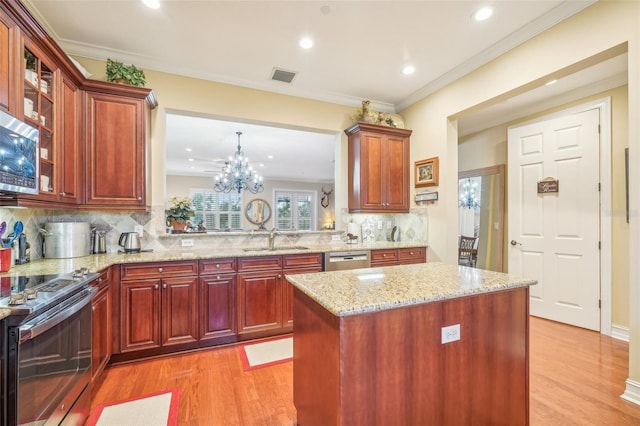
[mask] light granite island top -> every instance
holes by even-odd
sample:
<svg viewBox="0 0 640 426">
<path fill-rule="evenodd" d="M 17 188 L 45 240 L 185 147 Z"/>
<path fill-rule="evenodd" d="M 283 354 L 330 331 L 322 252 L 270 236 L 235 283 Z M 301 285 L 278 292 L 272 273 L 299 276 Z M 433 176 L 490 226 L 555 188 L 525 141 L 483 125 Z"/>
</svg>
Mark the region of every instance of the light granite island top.
<svg viewBox="0 0 640 426">
<path fill-rule="evenodd" d="M 529 289 L 536 281 L 505 274 L 434 262 L 431 263 L 286 276 L 294 287 L 293 321 L 293 395 L 298 424 L 332 426 L 483 424 L 503 424 L 525 426 L 529 424 Z"/>
<path fill-rule="evenodd" d="M 316 302 L 336 316 L 346 316 L 448 299 L 482 293 L 511 289 L 536 284 L 535 280 L 525 279 L 512 275 L 438 262 L 420 264 L 319 273 L 288 275 L 287 280 Z"/>
</svg>

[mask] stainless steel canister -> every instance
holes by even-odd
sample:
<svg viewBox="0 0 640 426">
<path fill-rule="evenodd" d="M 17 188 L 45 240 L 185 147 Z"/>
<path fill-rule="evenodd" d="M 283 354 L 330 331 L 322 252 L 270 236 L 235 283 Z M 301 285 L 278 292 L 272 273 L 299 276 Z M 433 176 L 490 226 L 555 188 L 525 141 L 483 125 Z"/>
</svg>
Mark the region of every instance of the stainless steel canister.
<svg viewBox="0 0 640 426">
<path fill-rule="evenodd" d="M 90 245 L 91 233 L 89 223 L 81 222 L 46 222 L 40 232 L 44 239 L 43 248 L 43 256 L 47 258 L 70 258 L 88 256 L 91 249 Z"/>
</svg>

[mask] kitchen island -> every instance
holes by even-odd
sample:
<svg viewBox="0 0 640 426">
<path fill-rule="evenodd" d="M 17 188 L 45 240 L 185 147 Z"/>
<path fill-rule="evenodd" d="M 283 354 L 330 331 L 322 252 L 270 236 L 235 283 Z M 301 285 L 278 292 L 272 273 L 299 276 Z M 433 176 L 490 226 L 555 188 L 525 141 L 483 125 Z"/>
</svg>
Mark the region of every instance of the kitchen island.
<svg viewBox="0 0 640 426">
<path fill-rule="evenodd" d="M 294 287 L 294 400 L 299 425 L 399 425 L 484 424 L 527 425 L 529 420 L 528 328 L 529 286 L 537 282 L 505 274 L 440 263 L 423 264 L 286 276 Z"/>
</svg>

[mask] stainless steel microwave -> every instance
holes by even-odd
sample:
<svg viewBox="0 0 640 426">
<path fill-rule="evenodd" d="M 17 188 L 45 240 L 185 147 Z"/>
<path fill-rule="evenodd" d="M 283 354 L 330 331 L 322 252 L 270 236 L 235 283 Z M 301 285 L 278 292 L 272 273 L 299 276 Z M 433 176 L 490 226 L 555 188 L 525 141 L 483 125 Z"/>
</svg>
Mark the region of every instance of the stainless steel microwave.
<svg viewBox="0 0 640 426">
<path fill-rule="evenodd" d="M 0 110 L 0 192 L 12 192 L 38 194 L 39 162 L 39 133 L 37 129 Z"/>
</svg>

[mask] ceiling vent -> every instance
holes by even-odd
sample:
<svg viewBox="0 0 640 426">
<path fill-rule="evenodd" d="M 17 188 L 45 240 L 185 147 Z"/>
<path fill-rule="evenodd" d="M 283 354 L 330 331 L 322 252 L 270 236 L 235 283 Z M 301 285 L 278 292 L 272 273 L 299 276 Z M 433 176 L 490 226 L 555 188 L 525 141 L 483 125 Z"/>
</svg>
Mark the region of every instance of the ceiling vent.
<svg viewBox="0 0 640 426">
<path fill-rule="evenodd" d="M 287 83 L 291 83 L 294 78 L 295 78 L 296 74 L 295 72 L 287 71 L 282 69 L 274 68 L 273 73 L 271 79 L 273 80 L 282 82 Z"/>
</svg>

